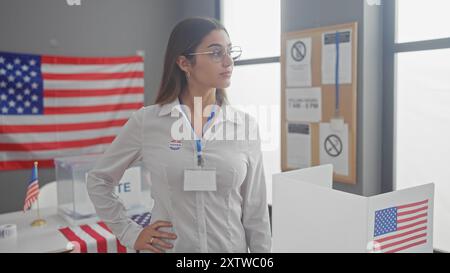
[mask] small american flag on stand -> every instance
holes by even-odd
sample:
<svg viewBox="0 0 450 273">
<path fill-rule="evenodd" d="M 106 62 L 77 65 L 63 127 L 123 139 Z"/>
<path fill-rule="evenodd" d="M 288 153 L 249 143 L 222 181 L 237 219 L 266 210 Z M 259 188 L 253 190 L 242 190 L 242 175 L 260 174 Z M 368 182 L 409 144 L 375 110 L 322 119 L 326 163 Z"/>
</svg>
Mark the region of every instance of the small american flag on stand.
<svg viewBox="0 0 450 273">
<path fill-rule="evenodd" d="M 109 57 L 76 57 L 37 55 L 0 52 L 0 154 L 0 170 L 9 170 L 30 168 L 35 160 L 39 160 L 41 167 L 53 167 L 53 158 L 91 153 L 102 153 L 113 140 L 132 113 L 143 106 L 144 98 L 144 64 L 142 56 Z"/>
<path fill-rule="evenodd" d="M 77 250 L 81 253 L 118 253 L 137 252 L 132 249 L 128 249 L 120 243 L 120 242 L 106 225 L 104 222 L 98 222 L 93 224 L 88 224 L 77 226 L 66 227 L 58 230 L 72 243 L 76 245 Z M 151 212 L 145 212 L 147 213 L 138 214 L 131 216 L 132 220 L 143 227 L 146 227 L 149 223 L 151 219 Z"/>
<path fill-rule="evenodd" d="M 38 163 L 34 161 L 34 165 L 32 169 L 32 173 L 31 178 L 28 184 L 26 195 L 24 203 L 24 207 L 23 210 L 26 211 L 30 209 L 32 205 L 37 199 L 39 195 L 38 171 Z"/>
<path fill-rule="evenodd" d="M 418 246 L 422 245 L 427 243 L 428 205 L 428 199 L 421 201 L 375 211 L 374 242 L 376 251 L 386 253 L 393 253 L 403 251 Z"/>
</svg>

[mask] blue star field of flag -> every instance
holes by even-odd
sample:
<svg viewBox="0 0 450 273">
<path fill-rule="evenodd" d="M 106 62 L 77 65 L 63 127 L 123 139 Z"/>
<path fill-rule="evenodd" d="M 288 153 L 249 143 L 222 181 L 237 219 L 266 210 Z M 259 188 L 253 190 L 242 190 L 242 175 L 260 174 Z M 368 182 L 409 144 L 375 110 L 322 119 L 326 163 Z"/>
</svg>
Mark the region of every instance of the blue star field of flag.
<svg viewBox="0 0 450 273">
<path fill-rule="evenodd" d="M 23 54 L 5 53 L 0 52 L 0 115 L 39 115 L 43 113 L 43 84 L 41 72 L 40 57 L 36 55 Z"/>
<path fill-rule="evenodd" d="M 383 209 L 384 210 L 379 210 L 375 212 L 375 224 L 374 237 L 393 232 L 397 230 L 397 210 L 396 206 L 391 208 Z"/>
</svg>

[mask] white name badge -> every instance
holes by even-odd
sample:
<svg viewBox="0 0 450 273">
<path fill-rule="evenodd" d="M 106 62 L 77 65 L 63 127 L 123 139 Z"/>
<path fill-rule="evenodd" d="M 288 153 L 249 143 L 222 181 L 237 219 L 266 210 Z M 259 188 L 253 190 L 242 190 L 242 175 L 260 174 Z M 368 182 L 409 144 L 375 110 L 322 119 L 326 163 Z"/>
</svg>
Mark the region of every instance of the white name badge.
<svg viewBox="0 0 450 273">
<path fill-rule="evenodd" d="M 203 168 L 201 169 L 186 169 L 184 172 L 184 191 L 217 191 L 216 180 L 216 169 L 207 169 Z"/>
</svg>

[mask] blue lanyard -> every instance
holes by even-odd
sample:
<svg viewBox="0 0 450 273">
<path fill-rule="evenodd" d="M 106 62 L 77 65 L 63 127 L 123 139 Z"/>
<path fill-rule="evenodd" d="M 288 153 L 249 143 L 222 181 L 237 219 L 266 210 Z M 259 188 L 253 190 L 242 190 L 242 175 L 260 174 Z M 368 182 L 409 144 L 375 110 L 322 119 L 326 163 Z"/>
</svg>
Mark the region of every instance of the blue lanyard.
<svg viewBox="0 0 450 273">
<path fill-rule="evenodd" d="M 201 139 L 196 139 L 197 157 L 197 165 L 199 166 L 203 166 L 202 148 L 202 144 Z M 207 123 L 206 123 L 204 128 L 203 129 L 208 127 L 209 123 L 212 119 L 214 117 L 215 113 L 213 110 L 207 120 Z M 195 135 L 195 130 L 194 133 Z"/>
<path fill-rule="evenodd" d="M 339 82 L 339 50 L 340 36 L 339 31 L 337 31 L 335 36 L 336 50 L 336 58 L 335 77 L 335 82 L 336 96 L 335 109 L 337 115 L 339 113 L 340 93 L 339 87 L 340 89 Z"/>
<path fill-rule="evenodd" d="M 199 138 L 197 136 L 195 140 L 196 141 L 197 163 L 198 166 L 203 166 L 203 162 L 202 149 L 203 149 L 201 139 L 197 139 Z M 207 118 L 207 122 L 204 127 L 203 126 L 202 132 L 204 132 L 204 129 L 207 128 L 210 122 L 213 118 L 215 114 L 215 110 L 214 108 L 211 112 L 210 116 Z M 186 119 L 189 123 L 189 121 L 182 107 L 181 107 L 183 115 Z M 193 132 L 194 136 L 196 136 L 195 130 L 194 129 L 191 123 L 191 128 Z M 181 100 L 180 98 L 180 101 L 182 104 Z"/>
</svg>

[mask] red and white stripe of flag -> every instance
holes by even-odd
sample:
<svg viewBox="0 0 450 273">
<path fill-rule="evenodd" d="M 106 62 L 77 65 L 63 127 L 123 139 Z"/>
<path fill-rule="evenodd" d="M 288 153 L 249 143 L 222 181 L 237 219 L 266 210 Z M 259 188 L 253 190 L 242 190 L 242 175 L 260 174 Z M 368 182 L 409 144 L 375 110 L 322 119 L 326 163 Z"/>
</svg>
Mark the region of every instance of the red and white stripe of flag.
<svg viewBox="0 0 450 273">
<path fill-rule="evenodd" d="M 24 203 L 24 207 L 23 209 L 24 211 L 28 210 L 37 199 L 39 195 L 39 187 L 38 180 L 35 180 L 28 186 L 26 196 Z"/>
<path fill-rule="evenodd" d="M 70 242 L 75 246 L 75 252 L 86 253 L 123 253 L 136 252 L 135 250 L 129 249 L 122 245 L 116 237 L 112 232 L 103 222 L 100 222 L 95 224 L 83 225 L 72 227 L 65 227 L 58 230 L 66 237 L 66 239 Z"/>
</svg>

